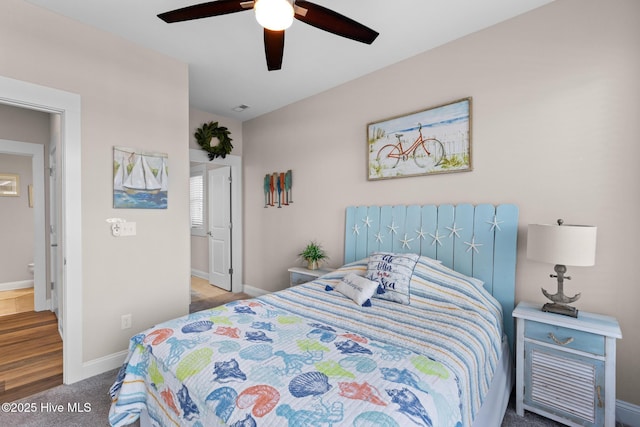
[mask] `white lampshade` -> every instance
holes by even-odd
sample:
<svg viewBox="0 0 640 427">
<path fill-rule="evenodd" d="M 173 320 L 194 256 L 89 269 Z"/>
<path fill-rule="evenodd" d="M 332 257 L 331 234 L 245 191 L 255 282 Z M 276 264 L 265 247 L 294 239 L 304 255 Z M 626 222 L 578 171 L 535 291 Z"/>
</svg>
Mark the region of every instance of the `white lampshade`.
<svg viewBox="0 0 640 427">
<path fill-rule="evenodd" d="M 529 224 L 528 229 L 527 257 L 532 260 L 554 264 L 574 266 L 591 266 L 595 264 L 596 241 L 597 226 L 585 225 L 571 225 Z"/>
<path fill-rule="evenodd" d="M 254 7 L 256 19 L 260 25 L 267 29 L 274 31 L 280 31 L 290 27 L 293 21 L 294 13 L 293 7 L 290 1 L 286 0 L 256 0 Z"/>
</svg>

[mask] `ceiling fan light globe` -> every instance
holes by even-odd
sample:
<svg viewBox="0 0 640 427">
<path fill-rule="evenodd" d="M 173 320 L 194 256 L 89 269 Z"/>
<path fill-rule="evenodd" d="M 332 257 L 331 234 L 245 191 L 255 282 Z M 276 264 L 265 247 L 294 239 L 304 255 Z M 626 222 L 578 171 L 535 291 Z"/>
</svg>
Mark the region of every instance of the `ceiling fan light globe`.
<svg viewBox="0 0 640 427">
<path fill-rule="evenodd" d="M 274 31 L 279 31 L 284 30 L 290 27 L 293 21 L 294 11 L 292 4 L 286 0 L 257 0 L 254 7 L 256 19 L 260 25 L 267 29 Z"/>
</svg>

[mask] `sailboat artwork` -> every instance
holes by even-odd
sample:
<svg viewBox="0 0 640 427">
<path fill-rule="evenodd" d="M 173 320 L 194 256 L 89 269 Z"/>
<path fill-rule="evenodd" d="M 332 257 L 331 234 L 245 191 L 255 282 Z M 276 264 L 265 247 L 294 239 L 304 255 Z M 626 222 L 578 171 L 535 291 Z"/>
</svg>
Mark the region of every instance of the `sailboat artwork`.
<svg viewBox="0 0 640 427">
<path fill-rule="evenodd" d="M 168 183 L 168 175 L 167 154 L 143 152 L 139 150 L 125 147 L 114 147 L 114 181 L 113 194 L 114 208 L 161 209 L 167 209 Z"/>
</svg>

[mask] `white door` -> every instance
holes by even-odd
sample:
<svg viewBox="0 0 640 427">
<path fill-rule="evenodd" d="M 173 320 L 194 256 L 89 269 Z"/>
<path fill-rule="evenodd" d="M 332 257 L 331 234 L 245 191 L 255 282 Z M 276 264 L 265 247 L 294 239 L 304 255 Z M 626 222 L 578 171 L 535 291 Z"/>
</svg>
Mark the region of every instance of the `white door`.
<svg viewBox="0 0 640 427">
<path fill-rule="evenodd" d="M 226 166 L 208 171 L 208 208 L 209 264 L 209 280 L 211 284 L 231 292 L 231 280 L 232 270 L 231 247 L 231 167 Z"/>
<path fill-rule="evenodd" d="M 61 336 L 63 336 L 63 315 L 64 311 L 62 307 L 63 302 L 60 275 L 61 269 L 59 265 L 61 258 L 59 254 L 61 248 L 59 244 L 58 233 L 59 226 L 58 203 L 60 193 L 58 185 L 57 150 L 56 138 L 52 138 L 50 144 L 49 163 L 50 167 L 49 190 L 50 248 L 49 255 L 49 277 L 51 285 L 51 291 L 52 311 L 56 314 L 58 321 L 58 328 Z"/>
</svg>

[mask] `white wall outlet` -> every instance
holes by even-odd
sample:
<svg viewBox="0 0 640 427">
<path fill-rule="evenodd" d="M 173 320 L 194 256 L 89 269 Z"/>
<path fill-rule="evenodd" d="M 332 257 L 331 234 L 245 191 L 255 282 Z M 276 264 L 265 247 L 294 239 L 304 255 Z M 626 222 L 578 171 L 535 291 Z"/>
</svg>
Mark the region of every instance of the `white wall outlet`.
<svg viewBox="0 0 640 427">
<path fill-rule="evenodd" d="M 130 314 L 126 314 L 121 316 L 121 328 L 122 330 L 131 328 L 132 326 L 132 315 Z"/>
</svg>

